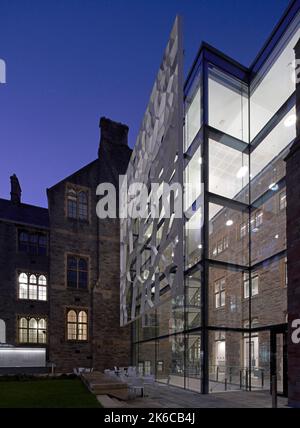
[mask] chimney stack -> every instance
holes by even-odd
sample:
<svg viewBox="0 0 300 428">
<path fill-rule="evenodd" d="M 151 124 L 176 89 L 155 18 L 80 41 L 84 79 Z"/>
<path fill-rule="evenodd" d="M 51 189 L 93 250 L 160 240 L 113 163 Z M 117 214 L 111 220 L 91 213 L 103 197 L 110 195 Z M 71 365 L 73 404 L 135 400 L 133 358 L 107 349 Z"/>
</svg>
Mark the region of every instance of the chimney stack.
<svg viewBox="0 0 300 428">
<path fill-rule="evenodd" d="M 101 145 L 125 146 L 128 146 L 128 134 L 129 130 L 128 126 L 111 120 L 104 117 L 101 117 L 99 126 L 101 132 L 100 145 L 101 148 Z"/>
<path fill-rule="evenodd" d="M 22 192 L 20 184 L 16 174 L 15 174 L 10 177 L 11 183 L 11 193 L 10 191 L 11 197 L 11 202 L 17 205 L 21 203 L 21 194 Z"/>
</svg>

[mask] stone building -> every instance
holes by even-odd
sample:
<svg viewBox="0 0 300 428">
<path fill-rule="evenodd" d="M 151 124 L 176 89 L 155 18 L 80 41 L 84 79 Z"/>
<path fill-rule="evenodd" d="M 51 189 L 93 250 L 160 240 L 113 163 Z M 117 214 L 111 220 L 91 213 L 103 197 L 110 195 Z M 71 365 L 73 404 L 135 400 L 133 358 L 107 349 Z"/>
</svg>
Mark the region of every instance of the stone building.
<svg viewBox="0 0 300 428">
<path fill-rule="evenodd" d="M 21 187 L 15 175 L 11 177 L 11 201 L 0 199 L 0 308 L 1 330 L 0 341 L 18 348 L 46 348 L 47 362 L 55 365 L 58 372 L 70 372 L 76 367 L 91 367 L 101 370 L 119 365 L 127 365 L 130 360 L 130 350 L 129 329 L 120 329 L 119 295 L 119 221 L 111 219 L 100 220 L 96 214 L 97 197 L 95 192 L 100 183 L 112 183 L 118 188 L 119 175 L 125 173 L 131 152 L 128 146 L 128 127 L 102 117 L 100 122 L 101 138 L 97 159 L 47 190 L 48 202 L 48 209 L 26 205 L 21 201 Z"/>
</svg>

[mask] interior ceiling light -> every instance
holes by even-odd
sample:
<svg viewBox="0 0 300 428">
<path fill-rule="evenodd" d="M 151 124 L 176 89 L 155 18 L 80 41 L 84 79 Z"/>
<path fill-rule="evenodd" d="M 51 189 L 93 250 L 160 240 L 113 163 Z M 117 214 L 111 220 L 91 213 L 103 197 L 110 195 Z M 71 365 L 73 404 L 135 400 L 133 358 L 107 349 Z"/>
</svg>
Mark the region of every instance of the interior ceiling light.
<svg viewBox="0 0 300 428">
<path fill-rule="evenodd" d="M 286 118 L 284 122 L 284 126 L 287 127 L 287 128 L 295 125 L 297 121 L 297 118 L 296 114 L 292 114 Z"/>
<path fill-rule="evenodd" d="M 232 226 L 234 222 L 232 221 L 234 220 L 229 220 L 226 222 L 226 226 L 228 227 Z"/>
<path fill-rule="evenodd" d="M 242 166 L 239 170 L 236 175 L 237 177 L 237 178 L 241 179 L 245 177 L 246 177 L 247 174 L 249 169 L 248 170 L 248 166 L 244 165 L 246 166 Z"/>
</svg>

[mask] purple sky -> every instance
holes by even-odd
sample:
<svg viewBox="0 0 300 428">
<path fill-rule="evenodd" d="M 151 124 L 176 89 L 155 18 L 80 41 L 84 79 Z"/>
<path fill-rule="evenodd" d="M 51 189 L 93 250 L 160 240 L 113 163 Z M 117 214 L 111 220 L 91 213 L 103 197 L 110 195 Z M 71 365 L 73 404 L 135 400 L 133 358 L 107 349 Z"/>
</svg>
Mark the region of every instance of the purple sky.
<svg viewBox="0 0 300 428">
<path fill-rule="evenodd" d="M 69 0 L 0 0 L 0 57 L 7 63 L 7 85 L 0 85 L 0 197 L 9 198 L 9 176 L 14 173 L 18 175 L 23 191 L 23 202 L 47 206 L 46 189 L 96 158 L 99 139 L 99 116 L 105 116 L 127 124 L 130 128 L 130 146 L 134 144 L 173 21 L 177 13 L 183 14 L 184 22 L 185 50 L 185 66 L 187 72 L 203 39 L 246 65 L 251 63 L 288 4 L 287 0 Z"/>
</svg>

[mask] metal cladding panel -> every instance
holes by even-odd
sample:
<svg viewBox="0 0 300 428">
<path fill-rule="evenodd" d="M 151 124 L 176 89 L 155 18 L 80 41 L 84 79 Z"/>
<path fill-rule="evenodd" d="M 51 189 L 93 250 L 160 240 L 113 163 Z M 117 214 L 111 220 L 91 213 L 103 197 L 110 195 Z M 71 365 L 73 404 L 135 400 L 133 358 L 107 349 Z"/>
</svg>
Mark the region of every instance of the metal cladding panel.
<svg viewBox="0 0 300 428">
<path fill-rule="evenodd" d="M 121 194 L 132 196 L 129 191 L 130 186 L 135 183 L 141 183 L 147 186 L 150 198 L 156 190 L 155 184 L 170 185 L 177 182 L 182 188 L 183 182 L 183 56 L 181 18 L 177 17 L 174 24 L 152 92 L 149 102 L 129 165 L 126 178 L 121 189 Z M 120 299 L 121 309 L 121 325 L 125 325 L 133 321 L 151 309 L 160 305 L 162 291 L 168 289 L 172 298 L 183 293 L 183 220 L 182 215 L 165 219 L 162 227 L 160 219 L 152 216 L 148 219 L 143 217 L 136 222 L 130 215 L 121 219 L 121 280 Z M 182 191 L 172 197 L 171 208 L 171 214 L 176 203 L 182 203 Z M 144 269 L 145 253 L 147 253 L 148 261 L 147 269 Z M 158 230 L 160 225 L 160 236 L 158 243 Z M 162 207 L 157 207 L 160 212 Z"/>
<path fill-rule="evenodd" d="M 24 348 L 4 347 L 0 347 L 0 368 L 37 368 L 46 367 L 46 348 Z"/>
</svg>

